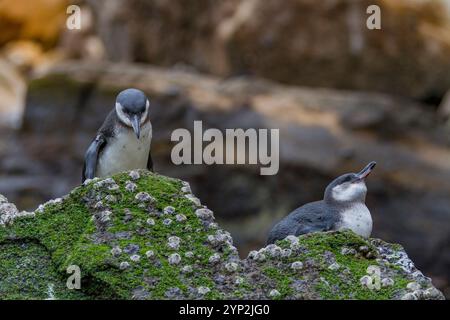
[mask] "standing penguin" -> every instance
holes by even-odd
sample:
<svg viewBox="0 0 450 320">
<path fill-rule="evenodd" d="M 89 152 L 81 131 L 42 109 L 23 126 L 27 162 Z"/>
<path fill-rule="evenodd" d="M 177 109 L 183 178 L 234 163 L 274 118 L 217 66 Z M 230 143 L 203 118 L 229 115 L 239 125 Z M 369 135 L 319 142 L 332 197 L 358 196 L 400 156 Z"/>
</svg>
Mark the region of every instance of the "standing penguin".
<svg viewBox="0 0 450 320">
<path fill-rule="evenodd" d="M 270 244 L 283 239 L 289 235 L 299 235 L 313 232 L 324 231 L 349 229 L 361 236 L 367 238 L 371 235 L 372 227 L 372 220 L 370 212 L 366 206 L 365 201 L 367 190 L 365 179 L 371 172 L 376 165 L 376 162 L 370 162 L 363 170 L 358 173 L 351 173 L 345 174 L 337 178 L 328 185 L 325 191 L 323 200 L 306 204 L 296 209 L 274 226 L 270 232 L 267 243 Z"/>
<path fill-rule="evenodd" d="M 98 131 L 96 137 L 90 145 L 85 155 L 85 160 L 82 175 L 82 181 L 96 177 L 105 177 L 122 171 L 145 168 L 153 172 L 153 165 L 150 150 L 152 135 L 152 127 L 149 116 L 149 101 L 144 93 L 137 89 L 130 88 L 122 91 L 117 95 L 115 108 L 111 111 Z"/>
</svg>

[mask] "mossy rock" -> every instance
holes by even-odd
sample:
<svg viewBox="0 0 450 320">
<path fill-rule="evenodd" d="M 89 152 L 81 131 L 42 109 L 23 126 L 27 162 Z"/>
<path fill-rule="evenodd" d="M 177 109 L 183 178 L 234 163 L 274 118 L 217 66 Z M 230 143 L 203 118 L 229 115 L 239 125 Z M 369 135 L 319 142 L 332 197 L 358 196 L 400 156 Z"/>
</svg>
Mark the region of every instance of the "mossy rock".
<svg viewBox="0 0 450 320">
<path fill-rule="evenodd" d="M 94 179 L 75 189 L 62 199 L 53 200 L 41 206 L 32 214 L 19 214 L 12 219 L 2 219 L 9 224 L 0 227 L 0 299 L 268 299 L 362 299 L 441 298 L 442 294 L 433 287 L 430 280 L 417 271 L 400 246 L 388 244 L 376 239 L 365 240 L 350 232 L 316 233 L 299 237 L 291 237 L 257 251 L 251 252 L 248 258 L 241 260 L 229 234 L 214 223 L 214 215 L 191 192 L 186 182 L 140 170 L 120 174 L 104 180 Z M 81 271 L 81 289 L 70 289 L 66 286 L 68 266 L 78 266 Z M 381 280 L 379 289 L 367 282 L 368 272 L 376 267 Z M 413 281 L 417 286 L 408 285 Z"/>
</svg>

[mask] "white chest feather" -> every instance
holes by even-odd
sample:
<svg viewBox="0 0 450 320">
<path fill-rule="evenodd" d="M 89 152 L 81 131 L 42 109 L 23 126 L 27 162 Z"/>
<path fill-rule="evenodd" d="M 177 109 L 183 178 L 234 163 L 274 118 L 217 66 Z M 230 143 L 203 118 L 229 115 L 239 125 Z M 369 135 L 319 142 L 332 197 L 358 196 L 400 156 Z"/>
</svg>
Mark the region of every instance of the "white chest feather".
<svg viewBox="0 0 450 320">
<path fill-rule="evenodd" d="M 139 140 L 132 130 L 121 129 L 120 131 L 116 133 L 114 138 L 110 139 L 99 157 L 96 175 L 99 177 L 105 177 L 120 172 L 135 169 L 142 169 L 147 168 L 147 163 L 150 149 L 152 134 L 152 128 L 150 122 L 141 128 L 141 135 Z"/>
<path fill-rule="evenodd" d="M 355 233 L 361 236 L 366 238 L 370 237 L 372 230 L 372 220 L 370 212 L 364 203 L 355 204 L 346 210 L 341 213 L 341 219 L 337 225 L 336 230 L 350 229 Z"/>
</svg>

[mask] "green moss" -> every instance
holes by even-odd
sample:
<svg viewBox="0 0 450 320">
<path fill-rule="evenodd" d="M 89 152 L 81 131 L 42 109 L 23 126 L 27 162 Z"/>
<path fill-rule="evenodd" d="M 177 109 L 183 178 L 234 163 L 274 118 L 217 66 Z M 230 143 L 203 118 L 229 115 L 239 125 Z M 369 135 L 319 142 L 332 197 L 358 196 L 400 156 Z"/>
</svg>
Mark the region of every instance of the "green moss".
<svg viewBox="0 0 450 320">
<path fill-rule="evenodd" d="M 60 202 L 49 203 L 34 217 L 21 217 L 10 226 L 0 228 L 0 298 L 47 299 L 50 283 L 56 299 L 131 299 L 136 294 L 143 298 L 165 299 L 171 289 L 178 288 L 184 297 L 192 297 L 191 292 L 200 286 L 211 289 L 203 298 L 212 299 L 250 297 L 256 292 L 266 294 L 273 288 L 281 293 L 276 299 L 290 298 L 300 293 L 294 291 L 296 281 L 305 279 L 308 287 L 299 296 L 329 299 L 388 299 L 407 286 L 408 280 L 395 268 L 394 286 L 375 291 L 360 286 L 359 279 L 366 274 L 368 265 L 377 265 L 376 260 L 340 254 L 343 247 L 356 248 L 366 246 L 375 253 L 375 249 L 369 242 L 350 232 L 316 233 L 299 237 L 301 252 L 290 257 L 272 259 L 255 263 L 263 281 L 256 282 L 246 273 L 232 275 L 226 280 L 234 283 L 235 276 L 242 276 L 243 283 L 217 287 L 213 277 L 224 271 L 210 264 L 208 259 L 215 253 L 220 253 L 222 261 L 227 261 L 233 253 L 227 246 L 215 250 L 207 242 L 207 236 L 216 234 L 216 230 L 208 230 L 195 214 L 196 207 L 180 190 L 182 186 L 181 181 L 139 170 L 141 178 L 136 181 L 137 191 L 132 193 L 126 190 L 125 186 L 130 177 L 127 172 L 112 177 L 120 189 L 112 191 L 93 182 L 85 186 L 78 187 Z M 94 218 L 93 205 L 101 199 L 106 204 L 105 195 L 114 195 L 116 201 L 107 204 L 112 214 L 108 223 L 100 224 Z M 81 270 L 81 291 L 67 290 L 65 284 L 68 275 L 65 271 L 69 265 L 78 265 Z M 130 245 L 136 246 L 140 261 L 131 261 L 129 253 L 123 252 L 117 256 L 112 256 L 111 249 L 117 247 L 123 249 Z M 342 269 L 334 271 L 329 269 L 325 252 L 333 254 L 337 262 L 347 270 L 347 275 L 343 275 Z M 155 200 L 143 207 L 135 198 L 137 192 L 148 192 Z M 174 207 L 176 214 L 183 214 L 187 219 L 183 222 L 177 222 L 174 215 L 160 216 L 167 205 Z M 295 260 L 304 262 L 311 260 L 314 266 L 298 270 L 291 269 L 291 265 Z M 181 238 L 180 247 L 175 251 L 166 246 L 171 235 Z M 177 265 L 169 264 L 168 257 L 175 252 L 181 255 L 181 263 Z M 183 274 L 180 268 L 189 264 L 195 271 L 191 274 Z M 289 247 L 289 241 L 285 240 L 277 242 L 283 248 Z M 123 261 L 129 263 L 129 267 L 121 271 L 120 266 Z M 151 249 L 155 255 L 150 259 L 144 254 Z M 162 222 L 169 217 L 173 222 L 168 226 Z M 147 225 L 148 218 L 154 218 L 155 225 Z M 192 257 L 185 257 L 187 251 L 194 252 Z M 124 218 L 129 210 L 132 220 Z"/>
<path fill-rule="evenodd" d="M 7 243 L 0 244 L 0 300 L 7 299 L 66 299 L 87 299 L 87 296 L 76 290 L 70 290 L 66 288 L 64 279 L 57 272 L 53 265 L 49 254 L 41 245 L 31 242 L 24 242 L 20 244 Z"/>
<path fill-rule="evenodd" d="M 263 273 L 269 278 L 275 281 L 276 285 L 275 289 L 279 291 L 280 295 L 274 299 L 282 299 L 292 295 L 293 291 L 291 287 L 292 279 L 292 273 L 288 271 L 278 269 L 270 266 L 263 268 Z"/>
</svg>

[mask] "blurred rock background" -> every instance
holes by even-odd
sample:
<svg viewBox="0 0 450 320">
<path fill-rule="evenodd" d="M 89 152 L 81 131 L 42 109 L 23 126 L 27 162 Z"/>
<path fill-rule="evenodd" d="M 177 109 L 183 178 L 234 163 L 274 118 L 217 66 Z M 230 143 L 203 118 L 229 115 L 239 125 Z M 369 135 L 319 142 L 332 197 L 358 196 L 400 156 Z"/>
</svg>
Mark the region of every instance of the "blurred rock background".
<svg viewBox="0 0 450 320">
<path fill-rule="evenodd" d="M 61 0 L 0 0 L 0 191 L 21 209 L 31 209 L 48 199 L 63 195 L 80 182 L 83 153 L 112 105 L 117 91 L 130 86 L 141 88 L 151 97 L 154 132 L 152 147 L 156 171 L 190 181 L 195 192 L 216 214 L 224 228 L 232 233 L 242 255 L 263 244 L 268 230 L 274 222 L 303 203 L 319 199 L 329 180 L 344 172 L 355 171 L 372 159 L 380 163 L 368 181 L 369 191 L 367 201 L 374 219 L 374 237 L 401 243 L 418 266 L 450 298 L 450 93 L 450 1 L 439 0 L 286 0 L 281 3 L 275 0 L 182 1 L 106 0 L 65 1 Z M 277 176 L 260 176 L 258 166 L 174 166 L 170 160 L 172 130 L 183 127 L 192 129 L 194 120 L 203 120 L 204 128 L 280 128 L 280 170 Z M 366 9 L 371 3 L 381 6 L 382 30 L 368 30 Z M 67 7 L 72 4 L 81 6 L 81 31 L 66 28 Z"/>
</svg>

